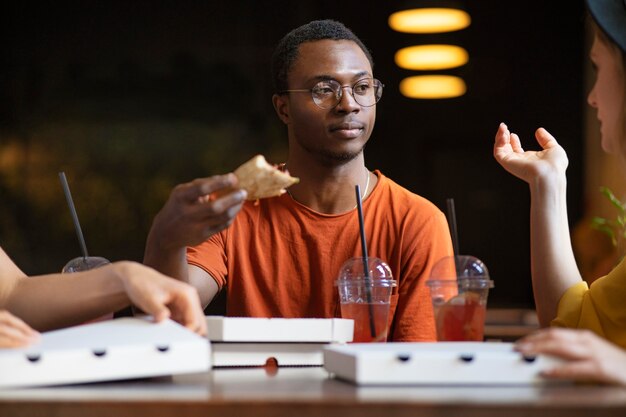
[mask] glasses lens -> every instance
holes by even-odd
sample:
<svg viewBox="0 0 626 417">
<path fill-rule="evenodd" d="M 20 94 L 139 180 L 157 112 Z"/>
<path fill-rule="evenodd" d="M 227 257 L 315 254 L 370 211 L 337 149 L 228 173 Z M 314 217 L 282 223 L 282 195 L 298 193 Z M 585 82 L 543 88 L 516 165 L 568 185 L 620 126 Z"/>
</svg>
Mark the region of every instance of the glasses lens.
<svg viewBox="0 0 626 417">
<path fill-rule="evenodd" d="M 382 84 L 378 80 L 374 79 L 364 79 L 359 81 L 353 86 L 352 90 L 353 96 L 356 102 L 360 105 L 364 107 L 369 107 L 375 105 L 379 100 L 382 95 Z"/>
<path fill-rule="evenodd" d="M 332 80 L 327 80 L 319 82 L 312 88 L 311 92 L 313 100 L 317 106 L 325 109 L 334 107 L 339 101 L 341 92 L 341 88 L 340 84 L 336 81 Z"/>
<path fill-rule="evenodd" d="M 340 102 L 343 92 L 341 84 L 334 80 L 326 80 L 318 83 L 312 88 L 311 92 L 314 103 L 321 108 L 326 109 L 334 108 Z M 383 84 L 376 79 L 362 79 L 353 85 L 351 91 L 355 100 L 360 106 L 367 107 L 375 105 L 381 99 L 383 88 Z"/>
</svg>

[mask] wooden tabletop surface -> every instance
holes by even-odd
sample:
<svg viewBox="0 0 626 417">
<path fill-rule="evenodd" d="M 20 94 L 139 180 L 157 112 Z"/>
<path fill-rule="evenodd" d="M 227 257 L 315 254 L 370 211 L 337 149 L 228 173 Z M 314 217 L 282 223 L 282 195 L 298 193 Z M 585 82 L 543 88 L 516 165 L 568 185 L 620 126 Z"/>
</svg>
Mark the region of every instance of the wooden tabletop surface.
<svg viewBox="0 0 626 417">
<path fill-rule="evenodd" d="M 505 387 L 501 386 L 419 386 L 359 387 L 333 378 L 321 368 L 283 368 L 269 372 L 262 368 L 250 369 L 218 369 L 211 372 L 150 379 L 46 388 L 0 390 L 0 416 L 137 416 L 208 416 L 269 417 L 286 416 L 305 417 L 340 416 L 344 417 L 393 416 L 476 416 L 487 417 L 548 416 L 552 417 L 605 416 L 626 416 L 626 388 L 588 385 L 528 386 Z"/>
</svg>

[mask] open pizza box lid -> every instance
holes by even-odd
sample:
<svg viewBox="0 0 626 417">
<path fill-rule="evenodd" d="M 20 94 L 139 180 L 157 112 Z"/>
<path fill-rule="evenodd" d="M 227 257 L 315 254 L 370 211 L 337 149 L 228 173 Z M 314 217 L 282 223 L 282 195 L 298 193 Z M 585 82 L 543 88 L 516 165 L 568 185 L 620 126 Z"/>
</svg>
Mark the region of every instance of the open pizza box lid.
<svg viewBox="0 0 626 417">
<path fill-rule="evenodd" d="M 26 348 L 8 349 L 0 349 L 0 387 L 15 387 L 69 384 L 140 378 L 206 371 L 210 369 L 210 346 L 206 339 L 170 320 L 155 324 L 150 318 L 125 318 L 89 324 L 43 333 L 39 342 Z"/>
<path fill-rule="evenodd" d="M 545 379 L 540 376 L 541 371 L 560 363 L 560 360 L 546 356 L 526 357 L 513 350 L 513 343 L 479 342 L 440 342 L 438 343 L 409 343 L 353 344 L 341 346 L 328 346 L 324 348 L 324 368 L 337 377 L 359 385 L 530 385 L 546 383 Z"/>
</svg>

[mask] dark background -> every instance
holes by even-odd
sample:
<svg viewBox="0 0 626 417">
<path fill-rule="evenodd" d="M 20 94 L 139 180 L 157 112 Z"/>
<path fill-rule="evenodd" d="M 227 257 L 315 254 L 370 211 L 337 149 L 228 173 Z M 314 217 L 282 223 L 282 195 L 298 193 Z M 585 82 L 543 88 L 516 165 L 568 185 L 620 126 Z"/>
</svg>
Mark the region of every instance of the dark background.
<svg viewBox="0 0 626 417">
<path fill-rule="evenodd" d="M 477 256 L 486 263 L 497 286 L 489 296 L 492 307 L 531 307 L 532 301 L 529 266 L 529 202 L 527 186 L 501 169 L 492 157 L 493 138 L 499 122 L 504 121 L 524 139 L 527 148 L 534 148 L 533 131 L 542 125 L 557 137 L 570 154 L 569 189 L 570 222 L 578 221 L 582 213 L 582 126 L 585 93 L 583 89 L 584 47 L 584 12 L 582 1 L 557 2 L 541 0 L 518 2 L 490 0 L 464 2 L 473 22 L 468 29 L 440 35 L 412 35 L 393 32 L 387 25 L 388 16 L 402 2 L 322 1 L 218 1 L 153 1 L 15 2 L 2 6 L 3 47 L 0 53 L 0 244 L 27 274 L 57 271 L 80 252 L 57 174 L 61 169 L 66 172 L 91 254 L 114 260 L 126 259 L 141 260 L 147 229 L 174 185 L 197 177 L 229 172 L 255 153 L 264 153 L 271 162 L 280 162 L 286 156 L 286 132 L 272 110 L 269 59 L 274 46 L 287 31 L 316 18 L 332 18 L 342 21 L 356 33 L 373 52 L 376 76 L 386 84 L 373 136 L 365 151 L 368 168 L 377 169 L 407 188 L 428 198 L 445 211 L 445 198 L 455 198 L 461 252 Z M 400 69 L 392 61 L 399 47 L 439 41 L 461 45 L 470 52 L 469 64 L 446 72 L 463 76 L 469 91 L 461 98 L 442 100 L 412 100 L 400 96 L 397 86 L 402 78 L 418 73 Z"/>
</svg>

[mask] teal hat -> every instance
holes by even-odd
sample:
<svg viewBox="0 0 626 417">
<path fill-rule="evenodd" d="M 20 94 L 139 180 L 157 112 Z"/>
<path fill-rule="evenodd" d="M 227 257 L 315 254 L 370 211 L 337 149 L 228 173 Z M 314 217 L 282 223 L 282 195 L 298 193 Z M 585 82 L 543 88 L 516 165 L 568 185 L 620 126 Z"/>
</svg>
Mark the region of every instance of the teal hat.
<svg viewBox="0 0 626 417">
<path fill-rule="evenodd" d="M 623 53 L 626 53 L 626 0 L 586 0 L 586 4 L 589 12 L 597 24 L 616 45 L 620 48 Z"/>
</svg>

